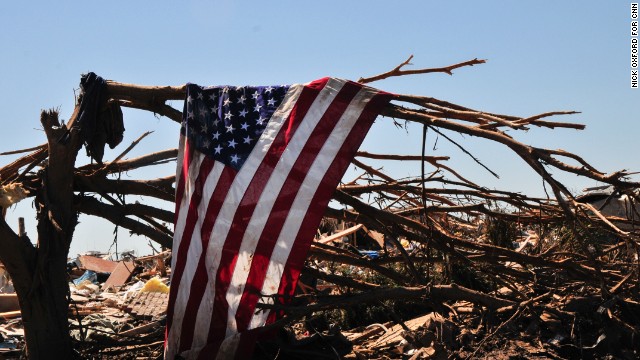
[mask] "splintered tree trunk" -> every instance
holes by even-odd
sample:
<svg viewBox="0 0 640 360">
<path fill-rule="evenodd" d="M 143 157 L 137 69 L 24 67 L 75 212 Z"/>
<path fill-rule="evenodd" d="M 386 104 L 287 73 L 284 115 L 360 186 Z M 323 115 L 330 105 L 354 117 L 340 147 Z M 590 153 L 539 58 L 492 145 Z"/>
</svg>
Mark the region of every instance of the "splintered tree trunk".
<svg viewBox="0 0 640 360">
<path fill-rule="evenodd" d="M 53 111 L 42 111 L 41 121 L 47 136 L 48 144 L 49 163 L 42 171 L 42 183 L 35 191 L 36 195 L 38 242 L 37 246 L 33 246 L 27 237 L 13 233 L 4 220 L 0 224 L 0 239 L 7 247 L 0 257 L 12 276 L 21 307 L 28 355 L 29 359 L 70 359 L 74 358 L 68 323 L 68 284 L 66 270 L 67 258 L 72 237 L 77 221 L 77 214 L 73 206 L 73 173 L 76 156 L 81 144 L 78 134 L 79 129 L 74 125 L 78 110 L 76 106 L 76 111 L 69 122 L 68 127 L 60 126 L 57 113 Z"/>
</svg>

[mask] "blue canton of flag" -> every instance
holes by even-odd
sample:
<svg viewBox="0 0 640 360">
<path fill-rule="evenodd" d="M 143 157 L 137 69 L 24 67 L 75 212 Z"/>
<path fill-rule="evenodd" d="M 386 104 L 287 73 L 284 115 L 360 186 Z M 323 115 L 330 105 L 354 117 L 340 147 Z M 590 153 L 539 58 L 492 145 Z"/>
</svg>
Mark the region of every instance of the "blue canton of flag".
<svg viewBox="0 0 640 360">
<path fill-rule="evenodd" d="M 186 118 L 182 126 L 181 133 L 191 139 L 197 150 L 237 170 L 242 166 L 260 137 L 273 113 L 281 104 L 290 86 L 251 86 L 235 87 L 227 86 L 203 87 L 193 84 L 187 84 L 187 97 L 184 107 Z"/>
</svg>

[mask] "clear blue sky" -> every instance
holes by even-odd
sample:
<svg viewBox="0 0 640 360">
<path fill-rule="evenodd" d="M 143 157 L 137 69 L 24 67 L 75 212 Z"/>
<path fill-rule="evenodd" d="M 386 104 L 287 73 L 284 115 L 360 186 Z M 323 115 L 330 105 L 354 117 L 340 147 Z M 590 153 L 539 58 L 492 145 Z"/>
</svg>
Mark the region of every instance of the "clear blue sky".
<svg viewBox="0 0 640 360">
<path fill-rule="evenodd" d="M 3 2 L 0 6 L 0 70 L 0 104 L 1 112 L 0 152 L 39 145 L 46 140 L 38 122 L 40 109 L 59 108 L 63 118 L 68 120 L 81 73 L 91 71 L 115 81 L 151 85 L 177 85 L 192 81 L 203 85 L 236 84 L 260 85 L 305 82 L 328 75 L 353 79 L 389 70 L 413 54 L 415 67 L 438 67 L 474 58 L 488 59 L 487 64 L 457 70 L 454 76 L 439 74 L 390 79 L 371 84 L 387 91 L 431 96 L 482 110 L 525 116 L 553 110 L 578 110 L 583 114 L 555 119 L 587 124 L 586 131 L 536 129 L 515 136 L 526 143 L 576 152 L 606 172 L 621 169 L 640 170 L 640 162 L 636 154 L 640 100 L 640 90 L 630 90 L 630 30 L 629 1 L 565 1 L 561 2 L 469 1 L 444 2 L 428 1 L 370 1 L 205 1 L 17 2 Z M 538 195 L 542 194 L 541 179 L 505 148 L 474 139 L 453 136 L 502 177 L 498 182 L 441 138 L 434 151 L 435 134 L 430 134 L 429 154 L 451 155 L 449 163 L 464 175 L 484 185 Z M 167 119 L 139 111 L 125 111 L 125 140 L 122 147 L 106 154 L 108 160 L 146 130 L 156 130 L 131 156 L 177 146 L 178 126 Z M 378 119 L 362 147 L 374 153 L 419 154 L 421 128 L 414 126 L 405 131 L 393 129 L 388 120 Z M 83 215 L 70 255 L 87 250 L 106 250 L 111 242 L 113 226 Z M 9 211 L 8 220 L 13 227 L 18 216 L 25 216 L 28 230 L 35 240 L 35 220 L 30 199 Z M 146 240 L 128 238 L 127 231 L 120 231 L 120 248 L 135 248 L 140 254 L 149 252 Z M 385 169 L 397 177 L 418 175 L 417 168 L 386 165 Z M 560 178 L 574 191 L 595 183 L 571 176 Z M 132 177 L 168 174 L 173 166 L 141 174 L 123 174 Z M 0 165 L 6 164 L 14 158 L 2 157 Z"/>
</svg>

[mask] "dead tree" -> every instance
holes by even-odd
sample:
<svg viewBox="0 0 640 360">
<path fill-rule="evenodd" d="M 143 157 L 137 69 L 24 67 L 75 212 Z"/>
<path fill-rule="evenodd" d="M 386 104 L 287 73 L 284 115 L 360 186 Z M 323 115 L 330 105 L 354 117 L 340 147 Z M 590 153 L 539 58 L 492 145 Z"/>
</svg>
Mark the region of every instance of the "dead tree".
<svg viewBox="0 0 640 360">
<path fill-rule="evenodd" d="M 20 303 L 30 358 L 35 359 L 52 358 L 52 349 L 55 349 L 56 358 L 72 358 L 73 352 L 69 331 L 67 316 L 68 308 L 68 281 L 66 273 L 67 256 L 77 221 L 77 215 L 74 205 L 73 179 L 76 155 L 82 144 L 80 128 L 76 122 L 78 111 L 76 107 L 76 112 L 67 126 L 62 126 L 54 110 L 42 111 L 41 122 L 47 137 L 47 147 L 41 151 L 48 153 L 48 165 L 39 172 L 40 184 L 34 192 L 37 211 L 37 221 L 38 241 L 35 247 L 28 237 L 16 234 L 3 219 L 0 223 L 0 246 L 4 249 L 0 253 L 0 258 L 11 275 Z"/>
<path fill-rule="evenodd" d="M 305 269 L 316 277 L 350 290 L 352 294 L 318 298 L 316 303 L 299 307 L 272 305 L 295 318 L 312 312 L 383 299 L 410 298 L 440 301 L 464 300 L 504 313 L 512 313 L 535 299 L 530 282 L 551 286 L 559 273 L 569 281 L 578 281 L 599 289 L 602 296 L 625 292 L 639 271 L 633 262 L 609 262 L 607 256 L 625 247 L 638 249 L 638 234 L 619 229 L 605 216 L 592 207 L 577 202 L 565 186 L 552 176 L 549 167 L 613 185 L 623 190 L 636 187 L 640 184 L 627 180 L 624 171 L 605 175 L 576 154 L 530 146 L 515 140 L 501 129 L 523 130 L 530 126 L 582 129 L 583 125 L 546 121 L 548 116 L 574 113 L 563 111 L 524 117 L 487 113 L 433 98 L 408 95 L 397 95 L 383 113 L 387 117 L 419 123 L 441 134 L 441 130 L 453 131 L 500 143 L 521 157 L 552 189 L 556 199 L 540 199 L 509 192 L 488 189 L 474 183 L 443 162 L 447 158 L 360 153 L 353 163 L 364 171 L 361 177 L 338 187 L 333 199 L 346 206 L 327 210 L 326 217 L 365 225 L 366 230 L 384 234 L 398 251 L 375 261 L 367 260 L 339 247 L 317 243 L 311 249 L 310 258 L 359 267 L 389 280 L 395 286 L 385 287 L 336 273 L 329 274 L 311 264 Z M 21 303 L 30 359 L 51 358 L 50 348 L 59 349 L 60 358 L 71 358 L 72 351 L 67 322 L 67 284 L 65 265 L 78 213 L 101 217 L 136 234 L 141 234 L 166 247 L 171 247 L 172 229 L 162 224 L 173 222 L 173 212 L 149 205 L 122 203 L 113 194 L 145 196 L 172 202 L 174 176 L 145 180 L 111 180 L 110 174 L 176 160 L 176 149 L 150 154 L 135 159 L 123 160 L 128 148 L 112 162 L 102 163 L 100 147 L 87 138 L 83 102 L 79 102 L 67 125 L 61 125 L 54 111 L 43 112 L 41 121 L 47 136 L 47 144 L 30 149 L 31 153 L 0 169 L 2 186 L 21 186 L 27 196 L 35 196 L 38 213 L 38 243 L 34 246 L 28 238 L 19 236 L 2 220 L 0 224 L 0 258 L 13 278 Z M 620 242 L 594 255 L 585 243 L 576 254 L 552 247 L 528 253 L 483 241 L 474 229 L 478 220 L 488 216 L 518 223 L 557 224 L 570 221 L 576 230 L 587 224 L 597 224 L 618 237 Z M 102 116 L 118 116 L 120 106 L 142 109 L 181 122 L 182 113 L 166 104 L 166 100 L 182 100 L 185 93 L 185 86 L 143 86 L 107 81 L 103 93 L 92 100 Z M 457 263 L 487 272 L 499 283 L 513 290 L 513 295 L 502 296 L 451 284 L 449 275 L 437 277 L 441 283 L 435 283 L 431 263 Z M 420 161 L 434 166 L 435 172 L 411 179 L 397 180 L 364 163 L 362 158 L 383 161 Z M 392 71 L 360 81 L 364 83 L 407 74 L 438 72 L 450 73 L 458 67 L 482 64 L 477 59 L 442 68 L 403 71 L 410 59 Z M 84 142 L 98 159 L 98 163 L 75 167 L 76 154 Z M 398 241 L 402 237 L 420 245 L 420 253 L 408 253 Z M 115 139 L 103 136 L 96 144 L 115 143 Z M 528 268 L 544 269 L 534 277 Z M 371 291 L 372 296 L 357 295 L 362 291 Z M 518 263 L 522 268 L 509 267 L 507 263 Z M 559 159 L 569 159 L 579 165 L 573 165 Z M 501 212 L 500 207 L 514 209 Z"/>
<path fill-rule="evenodd" d="M 103 96 L 104 81 L 93 73 L 82 77 L 81 86 L 83 91 L 71 117 L 66 125 L 60 122 L 57 112 L 53 110 L 43 111 L 40 120 L 47 138 L 47 144 L 38 148 L 35 152 L 2 169 L 2 183 L 21 184 L 22 191 L 35 197 L 38 239 L 35 247 L 29 238 L 17 234 L 11 229 L 3 218 L 0 222 L 0 246 L 4 249 L 0 254 L 0 259 L 11 274 L 21 307 L 29 358 L 34 359 L 69 359 L 74 357 L 68 322 L 68 278 L 66 272 L 68 254 L 78 216 L 74 195 L 75 160 L 83 143 L 95 159 L 101 162 L 103 147 L 107 141 L 115 146 L 120 140 L 112 138 L 104 140 L 103 121 L 111 121 L 111 126 L 121 121 L 121 113 L 106 103 Z M 43 165 L 41 170 L 31 176 L 30 180 L 24 175 L 36 165 Z M 21 175 L 16 171 L 27 164 L 25 171 Z M 109 114 L 109 119 L 101 118 L 105 109 Z M 118 136 L 117 129 L 108 134 Z"/>
</svg>

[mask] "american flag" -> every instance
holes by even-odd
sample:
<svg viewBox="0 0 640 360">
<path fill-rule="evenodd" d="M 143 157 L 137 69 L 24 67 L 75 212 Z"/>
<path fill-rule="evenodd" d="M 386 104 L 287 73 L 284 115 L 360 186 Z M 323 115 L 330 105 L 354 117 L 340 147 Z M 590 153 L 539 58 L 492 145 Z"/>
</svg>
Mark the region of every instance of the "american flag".
<svg viewBox="0 0 640 360">
<path fill-rule="evenodd" d="M 334 190 L 375 118 L 391 98 L 390 94 L 349 81 L 331 78 L 325 78 L 303 85 L 256 87 L 251 86 L 235 87 L 227 86 L 205 87 L 189 84 L 184 108 L 177 169 L 175 234 L 173 248 L 171 286 L 166 331 L 165 358 L 208 359 L 239 358 L 239 346 L 246 351 L 242 334 L 276 320 L 276 312 L 256 311 L 258 302 L 273 303 L 273 295 L 292 296 L 313 237 Z"/>
</svg>

